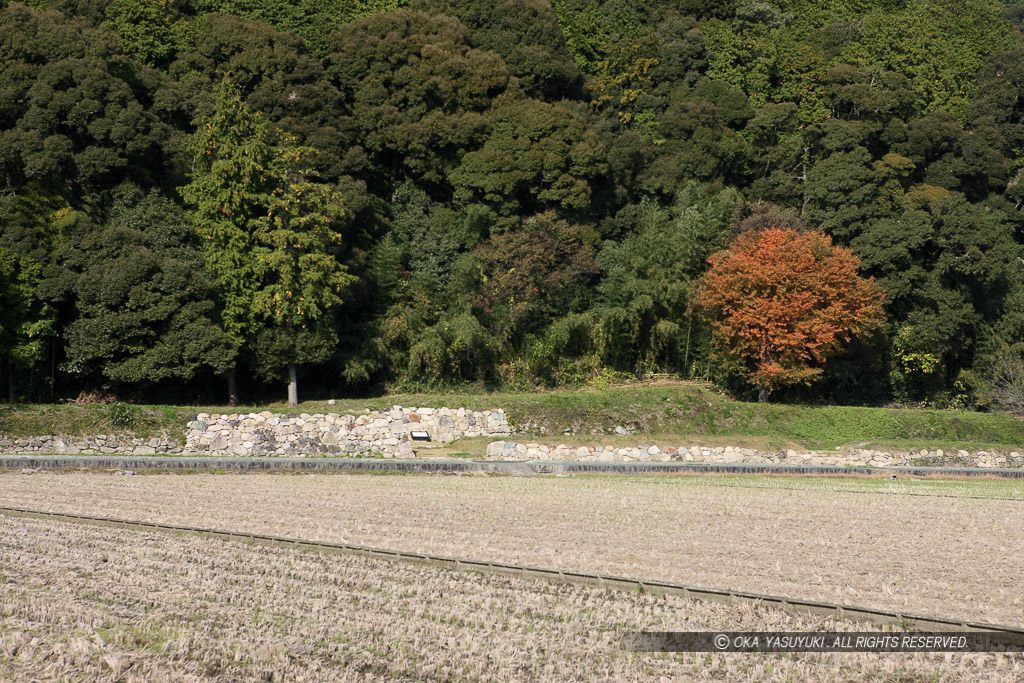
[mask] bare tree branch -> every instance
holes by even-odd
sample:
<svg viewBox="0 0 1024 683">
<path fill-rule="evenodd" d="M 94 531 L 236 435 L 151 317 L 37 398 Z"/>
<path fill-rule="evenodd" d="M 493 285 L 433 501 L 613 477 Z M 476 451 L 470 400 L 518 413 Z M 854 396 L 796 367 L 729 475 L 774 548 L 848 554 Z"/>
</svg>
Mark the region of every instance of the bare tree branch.
<svg viewBox="0 0 1024 683">
<path fill-rule="evenodd" d="M 996 360 L 989 368 L 989 379 L 986 383 L 990 400 L 1003 410 L 1016 413 L 1024 413 L 1024 359 L 1020 355 L 1007 349 Z"/>
</svg>

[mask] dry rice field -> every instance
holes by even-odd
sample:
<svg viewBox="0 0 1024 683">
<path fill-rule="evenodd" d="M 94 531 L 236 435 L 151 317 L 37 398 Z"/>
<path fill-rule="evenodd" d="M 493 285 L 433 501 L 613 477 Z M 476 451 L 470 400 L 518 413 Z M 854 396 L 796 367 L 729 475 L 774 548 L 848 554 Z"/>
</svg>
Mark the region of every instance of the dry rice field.
<svg viewBox="0 0 1024 683">
<path fill-rule="evenodd" d="M 217 681 L 458 680 L 756 680 L 767 681 L 960 680 L 1015 681 L 1024 676 L 1024 660 L 1019 655 L 863 654 L 637 654 L 622 648 L 622 634 L 639 630 L 857 630 L 857 624 L 829 619 L 793 616 L 769 609 L 693 602 L 680 597 L 647 595 L 411 565 L 343 554 L 325 554 L 151 532 L 6 516 L 0 525 L 0 680 Z"/>
<path fill-rule="evenodd" d="M 639 480 L 462 476 L 273 475 L 147 475 L 130 477 L 99 473 L 0 474 L 0 505 L 252 532 L 466 558 L 669 581 L 1024 627 L 1024 533 L 1024 501 L 813 491 L 690 486 L 669 479 Z"/>
</svg>

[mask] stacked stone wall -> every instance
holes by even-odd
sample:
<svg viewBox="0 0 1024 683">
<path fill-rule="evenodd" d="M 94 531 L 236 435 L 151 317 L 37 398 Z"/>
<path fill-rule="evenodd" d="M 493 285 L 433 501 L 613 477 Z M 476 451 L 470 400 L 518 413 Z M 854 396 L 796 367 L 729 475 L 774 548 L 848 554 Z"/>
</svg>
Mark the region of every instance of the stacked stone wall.
<svg viewBox="0 0 1024 683">
<path fill-rule="evenodd" d="M 814 464 L 818 465 L 887 467 L 913 465 L 996 468 L 1024 467 L 1024 454 L 1014 451 L 1006 454 L 983 451 L 971 452 L 960 450 L 947 452 L 941 449 L 888 452 L 869 449 L 852 449 L 846 452 L 780 450 L 769 452 L 746 448 L 724 447 L 642 445 L 634 447 L 617 445 L 577 446 L 543 444 L 534 442 L 496 441 L 489 444 L 486 453 L 489 460 L 522 461 L 644 462 L 761 463 Z"/>
<path fill-rule="evenodd" d="M 32 453 L 78 455 L 94 455 L 107 454 L 134 455 L 185 454 L 183 439 L 164 435 L 147 439 L 135 438 L 124 435 L 103 435 L 73 437 L 50 435 L 31 437 L 8 437 L 0 435 L 0 455 Z"/>
<path fill-rule="evenodd" d="M 511 430 L 503 410 L 470 411 L 465 409 L 406 408 L 395 406 L 389 410 L 375 411 L 359 414 L 306 414 L 296 415 L 274 414 L 269 412 L 242 414 L 200 414 L 189 422 L 185 450 L 191 453 L 226 455 L 284 456 L 293 455 L 351 455 L 378 454 L 388 457 L 412 457 L 415 451 L 449 443 L 459 438 L 485 436 L 508 436 Z M 413 432 L 425 432 L 428 440 L 416 440 Z"/>
</svg>

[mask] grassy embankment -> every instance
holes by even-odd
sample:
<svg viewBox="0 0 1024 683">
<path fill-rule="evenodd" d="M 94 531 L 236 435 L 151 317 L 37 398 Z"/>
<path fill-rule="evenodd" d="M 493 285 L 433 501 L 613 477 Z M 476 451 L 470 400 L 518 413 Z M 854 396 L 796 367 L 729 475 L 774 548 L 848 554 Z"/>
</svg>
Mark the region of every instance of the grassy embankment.
<svg viewBox="0 0 1024 683">
<path fill-rule="evenodd" d="M 182 433 L 188 417 L 199 412 L 357 412 L 399 405 L 425 407 L 462 407 L 475 410 L 503 407 L 514 427 L 525 427 L 530 439 L 550 443 L 592 443 L 633 445 L 650 442 L 674 445 L 729 445 L 766 449 L 793 448 L 828 449 L 856 447 L 1018 450 L 1024 448 L 1024 420 L 1005 415 L 933 410 L 763 404 L 734 401 L 703 385 L 675 384 L 664 386 L 643 385 L 573 392 L 466 394 L 455 393 L 405 394 L 366 399 L 341 399 L 332 407 L 325 401 L 308 401 L 293 409 L 281 404 L 227 408 L 223 406 L 131 406 L 130 430 L 114 426 L 110 406 L 40 405 L 0 406 L 0 434 L 17 437 L 49 434 L 82 435 L 131 432 L 144 438 L 161 432 Z M 489 439 L 463 439 L 447 451 L 453 455 L 481 455 Z M 615 426 L 628 428 L 635 433 L 614 435 Z"/>
</svg>

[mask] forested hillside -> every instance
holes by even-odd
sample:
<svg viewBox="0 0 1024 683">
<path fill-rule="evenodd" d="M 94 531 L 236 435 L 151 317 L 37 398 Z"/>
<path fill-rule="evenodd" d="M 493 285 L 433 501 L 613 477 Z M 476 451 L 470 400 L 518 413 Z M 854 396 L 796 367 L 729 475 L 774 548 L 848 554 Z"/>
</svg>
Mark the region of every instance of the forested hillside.
<svg viewBox="0 0 1024 683">
<path fill-rule="evenodd" d="M 305 394 L 425 389 L 469 383 L 510 388 L 569 386 L 653 373 L 712 379 L 743 397 L 755 388 L 710 351 L 710 326 L 696 303 L 695 281 L 708 269 L 708 258 L 744 233 L 773 226 L 824 232 L 859 258 L 861 275 L 875 278 L 884 293 L 884 325 L 829 362 L 816 382 L 780 392 L 772 398 L 864 403 L 925 401 L 940 406 L 989 406 L 992 380 L 1024 352 L 1024 5 L 985 0 L 35 0 L 0 3 L 0 365 L 12 399 L 51 401 L 97 391 L 130 400 L 228 400 L 228 378 L 236 378 L 242 401 L 284 394 L 284 378 L 297 374 Z"/>
</svg>

